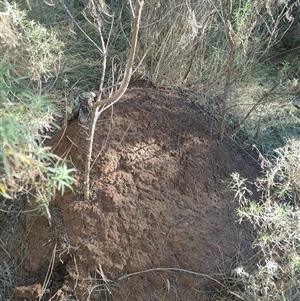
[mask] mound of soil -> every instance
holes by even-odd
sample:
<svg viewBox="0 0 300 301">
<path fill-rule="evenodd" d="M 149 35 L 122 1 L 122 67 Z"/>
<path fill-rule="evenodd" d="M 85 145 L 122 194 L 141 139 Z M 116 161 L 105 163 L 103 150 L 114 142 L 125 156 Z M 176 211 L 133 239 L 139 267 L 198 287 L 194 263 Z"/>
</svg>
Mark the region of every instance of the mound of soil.
<svg viewBox="0 0 300 301">
<path fill-rule="evenodd" d="M 235 149 L 226 140 L 221 146 L 210 134 L 210 119 L 194 107 L 185 103 L 181 98 L 167 91 L 159 91 L 152 88 L 135 88 L 129 89 L 123 99 L 100 116 L 94 138 L 93 167 L 91 171 L 91 200 L 84 203 L 82 192 L 87 139 L 87 129 L 75 120 L 55 135 L 50 144 L 56 154 L 66 159 L 69 165 L 77 168 L 74 192 L 68 190 L 64 196 L 57 196 L 50 206 L 52 228 L 45 218 L 32 213 L 26 215 L 25 226 L 27 247 L 24 255 L 22 284 L 14 289 L 14 300 L 22 300 L 30 296 L 31 300 L 119 300 L 209 300 L 209 290 L 218 285 L 219 275 L 228 272 L 237 252 L 245 258 L 252 255 L 250 231 L 236 222 L 235 205 L 232 201 L 232 194 L 225 192 L 226 182 L 232 172 L 239 172 L 245 177 L 252 179 L 257 175 L 257 169 L 245 154 Z"/>
</svg>

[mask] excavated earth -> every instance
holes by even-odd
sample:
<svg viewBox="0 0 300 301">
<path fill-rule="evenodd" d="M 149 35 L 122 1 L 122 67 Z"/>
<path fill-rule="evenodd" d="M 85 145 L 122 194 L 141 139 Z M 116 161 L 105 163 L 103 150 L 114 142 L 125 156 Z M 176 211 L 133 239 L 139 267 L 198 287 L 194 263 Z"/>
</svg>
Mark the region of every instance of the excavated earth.
<svg viewBox="0 0 300 301">
<path fill-rule="evenodd" d="M 76 167 L 74 191 L 67 190 L 64 196 L 57 195 L 50 205 L 51 228 L 47 219 L 34 212 L 23 213 L 22 226 L 15 235 L 15 241 L 22 242 L 23 259 L 18 284 L 12 288 L 13 300 L 118 300 L 213 300 L 215 292 L 222 289 L 221 281 L 239 261 L 253 255 L 251 229 L 243 224 L 238 224 L 235 210 L 236 204 L 232 202 L 233 196 L 226 188 L 231 172 L 237 172 L 252 181 L 259 171 L 253 160 L 245 152 L 234 147 L 227 141 L 219 145 L 212 131 L 214 120 L 180 97 L 167 90 L 158 90 L 151 87 L 131 87 L 119 102 L 102 113 L 98 121 L 94 141 L 91 177 L 91 197 L 89 202 L 83 202 L 83 179 L 87 141 L 87 128 L 74 120 L 65 128 L 57 132 L 50 142 L 53 152 L 66 160 L 68 167 Z"/>
</svg>

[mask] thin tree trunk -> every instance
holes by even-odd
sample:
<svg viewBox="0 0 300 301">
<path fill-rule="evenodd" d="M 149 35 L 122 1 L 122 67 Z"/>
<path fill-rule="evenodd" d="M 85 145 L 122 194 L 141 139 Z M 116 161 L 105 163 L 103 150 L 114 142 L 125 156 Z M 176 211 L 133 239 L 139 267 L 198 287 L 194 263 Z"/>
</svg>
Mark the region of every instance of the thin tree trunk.
<svg viewBox="0 0 300 301">
<path fill-rule="evenodd" d="M 220 119 L 218 129 L 218 139 L 221 143 L 222 142 L 224 135 L 224 131 L 226 120 L 227 110 L 230 105 L 230 91 L 232 83 L 232 78 L 234 61 L 235 57 L 236 47 L 232 36 L 233 32 L 230 19 L 231 18 L 232 6 L 232 0 L 229 0 L 227 4 L 228 5 L 227 9 L 228 13 L 226 23 L 226 36 L 229 43 L 230 49 L 230 51 L 227 65 L 226 78 L 224 86 L 223 96 L 221 102 L 220 115 Z"/>
<path fill-rule="evenodd" d="M 141 16 L 141 13 L 144 2 L 143 0 L 137 0 L 136 3 L 134 13 L 132 29 L 131 46 L 129 55 L 125 71 L 124 77 L 119 89 L 110 97 L 101 101 L 102 90 L 98 96 L 96 102 L 92 108 L 92 112 L 91 123 L 89 130 L 87 152 L 85 164 L 84 185 L 83 189 L 84 191 L 84 200 L 88 201 L 90 197 L 90 173 L 91 159 L 93 147 L 93 142 L 96 125 L 97 120 L 99 116 L 99 110 L 100 106 L 108 106 L 118 101 L 122 96 L 125 92 L 128 86 L 131 76 L 132 72 L 132 68 L 136 50 L 137 45 L 137 41 L 139 29 L 139 24 Z"/>
<path fill-rule="evenodd" d="M 90 185 L 90 174 L 91 158 L 93 147 L 93 143 L 95 130 L 97 121 L 98 109 L 97 107 L 95 110 L 92 110 L 91 122 L 89 130 L 89 135 L 87 149 L 87 154 L 85 164 L 84 184 L 83 188 L 84 192 L 84 200 L 88 202 L 90 195 L 90 189 L 89 191 Z"/>
</svg>

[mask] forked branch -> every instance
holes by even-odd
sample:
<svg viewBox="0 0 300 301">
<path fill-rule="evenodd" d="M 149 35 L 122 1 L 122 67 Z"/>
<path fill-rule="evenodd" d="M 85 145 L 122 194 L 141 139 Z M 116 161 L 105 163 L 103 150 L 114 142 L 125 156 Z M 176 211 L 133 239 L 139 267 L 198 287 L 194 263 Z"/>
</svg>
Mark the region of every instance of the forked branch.
<svg viewBox="0 0 300 301">
<path fill-rule="evenodd" d="M 143 0 L 137 0 L 135 6 L 132 27 L 131 47 L 123 79 L 121 84 L 118 90 L 113 95 L 106 99 L 101 99 L 102 95 L 101 90 L 98 96 L 95 103 L 92 108 L 92 112 L 91 123 L 89 129 L 87 152 L 85 165 L 84 184 L 84 200 L 88 202 L 90 195 L 90 189 L 89 191 L 90 183 L 90 179 L 91 159 L 93 146 L 93 142 L 96 125 L 97 120 L 99 116 L 98 111 L 101 106 L 104 107 L 100 110 L 102 111 L 112 104 L 116 102 L 122 97 L 126 90 L 130 81 L 135 54 L 137 46 L 137 41 L 139 29 L 139 25 L 141 17 L 141 13 L 144 2 Z"/>
<path fill-rule="evenodd" d="M 126 67 L 124 76 L 121 84 L 119 88 L 116 92 L 116 93 L 109 97 L 109 98 L 101 100 L 101 93 L 99 93 L 98 97 L 92 109 L 94 110 L 100 106 L 109 105 L 119 100 L 125 92 L 128 86 L 131 76 L 132 72 L 132 68 L 136 50 L 137 46 L 137 41 L 139 29 L 139 25 L 141 13 L 142 8 L 144 1 L 140 1 L 138 0 L 136 3 L 133 21 L 132 29 L 131 46 L 129 55 Z"/>
</svg>

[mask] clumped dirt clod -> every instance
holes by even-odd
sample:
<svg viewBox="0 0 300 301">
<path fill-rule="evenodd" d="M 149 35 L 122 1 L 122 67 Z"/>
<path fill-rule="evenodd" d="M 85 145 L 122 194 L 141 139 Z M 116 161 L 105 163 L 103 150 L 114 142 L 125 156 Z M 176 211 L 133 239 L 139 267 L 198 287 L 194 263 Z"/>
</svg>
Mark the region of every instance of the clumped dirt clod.
<svg viewBox="0 0 300 301">
<path fill-rule="evenodd" d="M 249 231 L 236 223 L 235 206 L 232 202 L 232 194 L 224 191 L 231 172 L 239 172 L 245 177 L 254 179 L 257 171 L 254 165 L 249 163 L 249 159 L 226 142 L 221 145 L 209 133 L 211 120 L 179 97 L 167 91 L 135 87 L 129 89 L 121 101 L 103 113 L 99 119 L 95 136 L 91 178 L 91 202 L 83 202 L 82 187 L 87 140 L 87 129 L 74 120 L 66 128 L 58 131 L 50 143 L 54 152 L 68 161 L 69 166 L 75 166 L 78 170 L 76 177 L 78 181 L 74 188 L 74 193 L 68 191 L 63 197 L 59 196 L 51 203 L 52 227 L 48 226 L 45 218 L 27 217 L 26 224 L 31 226 L 23 265 L 24 277 L 22 285 L 32 285 L 39 281 L 42 285 L 48 270 L 52 265 L 52 274 L 47 285 L 48 292 L 52 292 L 50 297 L 45 296 L 43 300 L 66 300 L 96 300 L 208 300 L 209 288 L 217 284 L 209 277 L 186 273 L 183 269 L 209 275 L 228 272 L 234 256 L 241 251 L 246 257 L 251 255 L 251 237 Z M 148 269 L 154 270 L 122 278 L 124 275 Z M 154 268 L 176 268 L 173 271 Z M 49 260 L 54 253 L 54 261 Z"/>
</svg>

